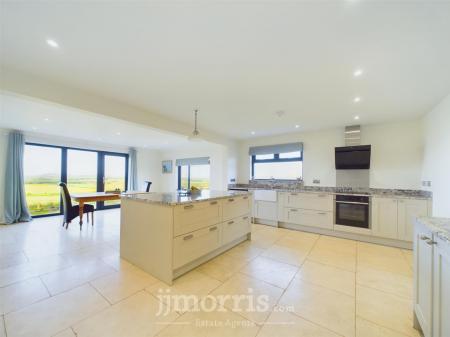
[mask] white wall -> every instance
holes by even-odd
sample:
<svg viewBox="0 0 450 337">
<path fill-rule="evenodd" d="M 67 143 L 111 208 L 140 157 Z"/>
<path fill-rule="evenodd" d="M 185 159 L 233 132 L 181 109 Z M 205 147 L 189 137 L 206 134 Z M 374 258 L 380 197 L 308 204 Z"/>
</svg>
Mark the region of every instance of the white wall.
<svg viewBox="0 0 450 337">
<path fill-rule="evenodd" d="M 161 154 L 159 151 L 144 149 L 137 149 L 137 164 L 138 186 L 140 190 L 144 191 L 146 186 L 144 181 L 151 181 L 152 185 L 150 191 L 153 192 L 158 192 L 162 191 L 162 181 Z"/>
<path fill-rule="evenodd" d="M 422 124 L 421 120 L 415 120 L 400 123 L 362 126 L 362 144 L 372 144 L 371 168 L 370 174 L 372 188 L 389 188 L 416 189 L 420 188 L 420 183 L 423 153 L 423 147 Z M 238 180 L 241 184 L 248 182 L 250 175 L 250 158 L 248 154 L 249 146 L 287 143 L 300 141 L 304 143 L 304 155 L 303 172 L 305 185 L 313 185 L 313 179 L 320 179 L 320 186 L 336 186 L 336 174 L 334 158 L 334 147 L 339 146 L 344 146 L 344 128 L 339 128 L 312 132 L 296 133 L 272 137 L 266 137 L 240 142 Z"/>
<path fill-rule="evenodd" d="M 433 192 L 433 216 L 442 217 L 450 217 L 450 94 L 444 100 L 425 116 L 424 121 L 425 149 L 423 173 L 422 180 L 427 181 L 431 181 L 432 187 L 427 189 Z"/>
<path fill-rule="evenodd" d="M 175 165 L 175 160 L 178 159 L 200 157 L 210 157 L 210 190 L 226 190 L 228 185 L 229 179 L 235 178 L 236 165 L 235 164 L 235 159 L 237 155 L 232 153 L 233 150 L 225 146 L 209 143 L 195 143 L 193 142 L 190 147 L 185 147 L 172 151 L 167 151 L 162 153 L 162 160 L 173 160 L 173 170 L 172 174 L 162 174 L 162 192 L 175 191 L 177 188 L 177 169 Z"/>
</svg>

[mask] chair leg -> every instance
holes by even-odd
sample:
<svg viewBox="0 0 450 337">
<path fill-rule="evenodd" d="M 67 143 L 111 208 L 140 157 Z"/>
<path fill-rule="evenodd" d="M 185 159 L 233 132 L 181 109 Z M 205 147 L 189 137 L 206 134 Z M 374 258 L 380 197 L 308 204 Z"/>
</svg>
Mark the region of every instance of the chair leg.
<svg viewBox="0 0 450 337">
<path fill-rule="evenodd" d="M 70 222 L 66 222 L 66 231 L 68 228 L 68 226 Z"/>
<path fill-rule="evenodd" d="M 63 228 L 65 224 L 65 220 L 63 220 L 62 225 Z"/>
<path fill-rule="evenodd" d="M 91 224 L 93 227 L 94 223 L 94 210 L 91 214 Z"/>
<path fill-rule="evenodd" d="M 89 222 L 89 213 L 86 213 L 87 221 L 88 224 Z"/>
</svg>

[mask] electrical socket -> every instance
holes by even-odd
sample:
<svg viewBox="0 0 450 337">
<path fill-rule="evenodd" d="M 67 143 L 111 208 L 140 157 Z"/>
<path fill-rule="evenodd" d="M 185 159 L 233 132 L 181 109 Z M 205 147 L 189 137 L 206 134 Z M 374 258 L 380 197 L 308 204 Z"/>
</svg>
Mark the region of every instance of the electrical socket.
<svg viewBox="0 0 450 337">
<path fill-rule="evenodd" d="M 320 179 L 314 179 L 313 182 L 313 184 L 320 184 Z"/>
</svg>

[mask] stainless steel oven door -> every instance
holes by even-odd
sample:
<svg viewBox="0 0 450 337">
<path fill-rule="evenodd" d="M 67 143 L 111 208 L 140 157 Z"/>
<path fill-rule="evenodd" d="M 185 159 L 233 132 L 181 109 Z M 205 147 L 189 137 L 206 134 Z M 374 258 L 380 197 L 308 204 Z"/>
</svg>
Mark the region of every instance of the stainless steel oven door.
<svg viewBox="0 0 450 337">
<path fill-rule="evenodd" d="M 336 201 L 336 224 L 361 228 L 369 228 L 369 204 L 367 203 L 354 202 L 340 201 Z"/>
</svg>

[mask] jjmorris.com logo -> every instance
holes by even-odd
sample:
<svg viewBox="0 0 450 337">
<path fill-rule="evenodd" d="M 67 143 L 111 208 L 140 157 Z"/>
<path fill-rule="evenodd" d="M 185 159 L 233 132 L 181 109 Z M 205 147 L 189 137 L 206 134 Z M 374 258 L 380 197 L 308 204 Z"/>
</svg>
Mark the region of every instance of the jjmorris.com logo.
<svg viewBox="0 0 450 337">
<path fill-rule="evenodd" d="M 228 310 L 235 312 L 266 312 L 270 310 L 286 312 L 294 312 L 294 307 L 277 306 L 272 309 L 268 295 L 255 295 L 253 288 L 248 288 L 246 294 L 232 295 L 208 295 L 204 296 L 172 294 L 170 289 L 159 289 L 156 296 L 159 300 L 159 309 L 156 316 L 166 316 L 174 311 L 179 312 L 224 312 Z"/>
</svg>

